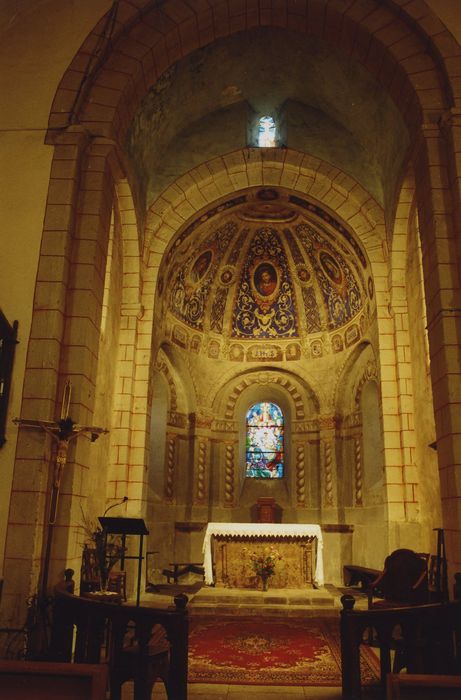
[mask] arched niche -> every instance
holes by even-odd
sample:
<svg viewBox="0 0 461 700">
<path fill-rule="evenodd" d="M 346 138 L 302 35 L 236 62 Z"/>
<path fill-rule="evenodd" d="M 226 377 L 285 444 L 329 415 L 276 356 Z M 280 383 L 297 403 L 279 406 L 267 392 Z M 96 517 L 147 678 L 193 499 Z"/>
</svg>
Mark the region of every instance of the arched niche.
<svg viewBox="0 0 461 700">
<path fill-rule="evenodd" d="M 150 440 L 149 445 L 150 455 L 148 485 L 148 500 L 150 504 L 155 501 L 160 502 L 163 497 L 163 492 L 165 456 L 165 451 L 167 432 L 168 414 L 171 407 L 171 398 L 167 380 L 162 372 L 158 368 L 153 374 L 153 389 L 151 407 L 150 430 Z"/>
<path fill-rule="evenodd" d="M 383 451 L 384 447 L 381 420 L 381 412 L 379 391 L 376 381 L 368 380 L 363 387 L 360 398 L 360 409 L 362 417 L 362 423 L 363 465 L 362 469 L 363 473 L 363 494 L 362 498 L 364 506 L 371 506 L 383 503 Z"/>
<path fill-rule="evenodd" d="M 257 384 L 251 386 L 241 394 L 235 408 L 235 417 L 238 426 L 239 448 L 238 470 L 240 487 L 239 500 L 239 506 L 250 506 L 256 502 L 258 497 L 273 497 L 281 507 L 285 508 L 290 506 L 292 464 L 291 445 L 291 434 L 293 415 L 293 403 L 287 391 L 281 387 L 273 384 L 266 385 L 262 384 Z M 256 403 L 264 401 L 271 402 L 279 406 L 284 416 L 285 438 L 285 465 L 284 476 L 279 479 L 256 479 L 246 477 L 246 457 L 245 453 L 246 437 L 246 416 L 250 407 Z"/>
</svg>

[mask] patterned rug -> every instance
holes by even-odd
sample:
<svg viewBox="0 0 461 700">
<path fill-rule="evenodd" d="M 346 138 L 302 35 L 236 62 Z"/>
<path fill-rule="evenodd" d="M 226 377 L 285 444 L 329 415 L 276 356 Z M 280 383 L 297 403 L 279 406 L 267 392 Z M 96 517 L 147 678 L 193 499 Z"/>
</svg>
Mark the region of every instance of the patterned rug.
<svg viewBox="0 0 461 700">
<path fill-rule="evenodd" d="M 276 619 L 251 617 L 208 617 L 191 620 L 191 630 L 189 640 L 189 683 L 204 683 L 309 686 L 341 686 L 339 623 L 338 619 Z M 379 661 L 370 648 L 362 647 L 361 654 L 362 685 L 371 685 L 379 682 Z"/>
</svg>

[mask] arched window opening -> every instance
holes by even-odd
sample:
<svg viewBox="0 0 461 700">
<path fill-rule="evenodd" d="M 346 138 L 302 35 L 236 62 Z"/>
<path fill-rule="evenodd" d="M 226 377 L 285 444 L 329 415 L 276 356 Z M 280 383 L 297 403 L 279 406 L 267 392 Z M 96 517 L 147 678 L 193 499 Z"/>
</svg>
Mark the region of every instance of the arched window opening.
<svg viewBox="0 0 461 700">
<path fill-rule="evenodd" d="M 276 147 L 276 128 L 275 123 L 273 118 L 269 116 L 264 116 L 259 120 L 258 139 L 258 147 Z"/>
<path fill-rule="evenodd" d="M 248 411 L 246 417 L 246 476 L 252 478 L 281 478 L 284 474 L 284 419 L 282 411 L 278 405 L 268 402 L 261 402 L 253 405 Z"/>
</svg>

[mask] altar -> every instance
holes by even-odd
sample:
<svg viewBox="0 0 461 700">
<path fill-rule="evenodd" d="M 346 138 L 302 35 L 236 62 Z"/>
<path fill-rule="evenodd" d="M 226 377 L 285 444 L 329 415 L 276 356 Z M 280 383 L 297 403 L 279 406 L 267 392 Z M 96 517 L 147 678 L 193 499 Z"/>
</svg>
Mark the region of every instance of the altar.
<svg viewBox="0 0 461 700">
<path fill-rule="evenodd" d="M 302 588 L 309 585 L 317 587 L 324 585 L 322 530 L 319 525 L 307 524 L 242 523 L 208 523 L 203 545 L 205 583 L 211 585 L 240 588 L 255 588 L 258 582 L 252 563 L 252 556 L 273 551 L 277 558 L 274 575 L 270 579 L 270 588 Z"/>
</svg>

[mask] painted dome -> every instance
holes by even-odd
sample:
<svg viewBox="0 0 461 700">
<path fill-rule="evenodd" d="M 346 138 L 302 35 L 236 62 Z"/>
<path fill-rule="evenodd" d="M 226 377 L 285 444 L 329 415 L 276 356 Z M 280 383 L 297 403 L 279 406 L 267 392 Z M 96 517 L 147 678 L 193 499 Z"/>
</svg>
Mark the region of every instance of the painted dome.
<svg viewBox="0 0 461 700">
<path fill-rule="evenodd" d="M 284 352 L 288 352 L 287 344 L 291 344 L 291 353 L 295 356 L 301 353 L 301 343 L 328 335 L 330 347 L 334 353 L 358 341 L 368 325 L 373 288 L 368 264 L 360 244 L 348 229 L 315 204 L 274 188 L 258 188 L 225 201 L 203 214 L 187 226 L 172 244 L 163 262 L 158 285 L 162 301 L 162 318 L 167 324 L 173 340 L 202 347 L 205 333 L 208 345 L 214 338 L 218 357 L 225 344 L 230 359 L 237 359 L 247 342 L 282 343 Z"/>
</svg>

